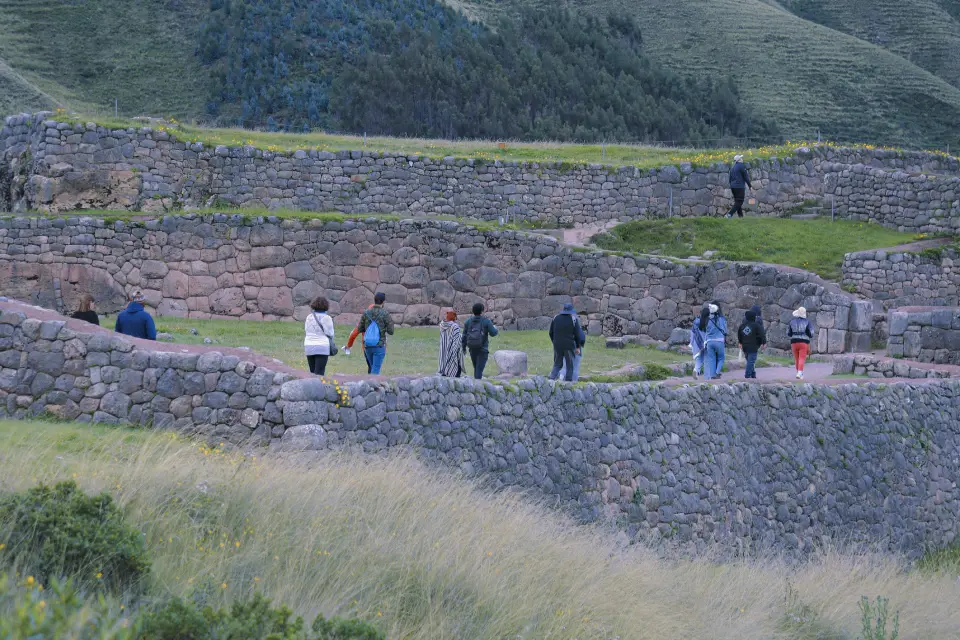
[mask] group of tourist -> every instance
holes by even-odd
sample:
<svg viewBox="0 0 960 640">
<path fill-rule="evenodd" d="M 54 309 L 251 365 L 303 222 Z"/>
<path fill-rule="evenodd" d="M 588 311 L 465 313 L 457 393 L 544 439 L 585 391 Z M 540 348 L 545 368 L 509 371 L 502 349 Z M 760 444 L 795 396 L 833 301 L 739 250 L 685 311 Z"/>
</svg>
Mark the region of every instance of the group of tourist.
<svg viewBox="0 0 960 640">
<path fill-rule="evenodd" d="M 705 305 L 694 321 L 690 331 L 690 346 L 694 361 L 694 376 L 698 379 L 702 376 L 709 380 L 721 379 L 726 355 L 727 322 L 719 302 L 715 301 Z M 767 343 L 767 339 L 760 306 L 755 304 L 745 315 L 745 319 L 737 331 L 737 341 L 745 361 L 745 379 L 756 379 L 756 363 L 760 352 Z M 797 379 L 803 379 L 805 363 L 814 333 L 813 325 L 807 318 L 806 309 L 801 306 L 792 313 L 793 317 L 787 329 L 795 364 Z"/>
<path fill-rule="evenodd" d="M 459 377 L 467 373 L 464 361 L 466 353 L 470 354 L 473 378 L 482 379 L 489 356 L 489 339 L 499 334 L 499 330 L 485 314 L 485 305 L 478 301 L 461 329 L 455 311 L 449 309 L 440 323 L 440 339 L 437 374 L 446 377 Z M 718 301 L 705 304 L 690 329 L 690 346 L 694 361 L 694 377 L 712 380 L 720 379 L 726 358 L 727 320 Z M 553 366 L 549 376 L 553 380 L 578 381 L 586 333 L 573 305 L 567 302 L 550 323 L 548 334 L 553 346 Z M 348 356 L 359 336 L 369 375 L 380 375 L 386 356 L 387 336 L 395 334 L 395 322 L 385 307 L 386 295 L 377 291 L 372 304 L 364 311 L 342 351 Z M 310 304 L 310 311 L 304 322 L 304 349 L 309 371 L 316 375 L 325 375 L 329 358 L 338 354 L 334 323 L 329 313 L 330 305 L 327 298 L 319 295 Z M 754 305 L 747 313 L 737 332 L 737 341 L 745 359 L 745 379 L 756 379 L 756 361 L 767 340 L 760 305 Z M 117 316 L 115 331 L 124 335 L 151 340 L 156 340 L 155 322 L 144 307 L 144 295 L 139 289 L 129 295 L 129 303 Z M 804 307 L 795 310 L 787 331 L 795 361 L 796 379 L 802 379 L 814 332 Z M 94 298 L 88 294 L 83 294 L 77 311 L 71 317 L 99 325 Z"/>
<path fill-rule="evenodd" d="M 466 374 L 465 357 L 468 352 L 471 360 L 473 378 L 482 379 L 489 357 L 489 339 L 499 334 L 499 330 L 485 314 L 485 304 L 478 302 L 472 306 L 472 315 L 468 317 L 461 328 L 455 311 L 449 309 L 440 323 L 440 339 L 437 374 L 446 377 L 460 377 Z M 384 307 L 386 295 L 379 291 L 374 297 L 373 304 L 365 310 L 343 349 L 344 355 L 349 355 L 357 339 L 362 336 L 361 345 L 370 375 L 380 375 L 386 355 L 387 336 L 395 334 L 395 323 L 391 315 Z M 550 375 L 551 379 L 577 380 L 586 334 L 572 304 L 567 303 L 551 323 L 549 333 L 554 352 L 554 364 Z M 335 342 L 335 327 L 329 313 L 329 301 L 321 296 L 310 302 L 311 312 L 306 318 L 304 328 L 304 349 L 310 372 L 324 376 L 329 358 L 339 352 Z"/>
</svg>

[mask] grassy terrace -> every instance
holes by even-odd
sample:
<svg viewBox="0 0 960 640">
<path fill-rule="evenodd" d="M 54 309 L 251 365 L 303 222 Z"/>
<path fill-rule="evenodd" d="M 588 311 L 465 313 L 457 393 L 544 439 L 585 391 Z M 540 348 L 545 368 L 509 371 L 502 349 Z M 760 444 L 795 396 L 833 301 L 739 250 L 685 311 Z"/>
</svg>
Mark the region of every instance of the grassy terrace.
<svg viewBox="0 0 960 640">
<path fill-rule="evenodd" d="M 609 232 L 596 238 L 597 244 L 603 249 L 641 253 L 650 253 L 681 258 L 700 256 L 706 251 L 714 251 L 713 259 L 780 264 L 811 271 L 828 280 L 838 280 L 844 253 L 902 245 L 917 240 L 923 236 L 894 231 L 875 224 L 841 220 L 831 222 L 827 219 L 799 220 L 772 218 L 727 219 L 711 217 L 630 222 L 616 227 Z"/>
<path fill-rule="evenodd" d="M 123 508 L 127 522 L 142 532 L 152 566 L 146 587 L 151 597 L 163 599 L 200 593 L 213 607 L 250 596 L 255 590 L 311 619 L 317 613 L 363 618 L 392 638 L 422 639 L 579 638 L 688 638 L 693 639 L 856 638 L 861 630 L 860 595 L 888 595 L 891 611 L 899 611 L 901 630 L 911 638 L 952 638 L 960 623 L 955 565 L 947 554 L 930 556 L 922 571 L 904 571 L 898 557 L 829 554 L 798 565 L 771 558 L 718 563 L 700 559 L 665 559 L 641 545 L 623 548 L 608 528 L 579 526 L 526 496 L 511 492 L 488 493 L 480 486 L 407 457 L 331 455 L 307 469 L 281 459 L 247 458 L 166 433 L 87 425 L 1 421 L 0 426 L 0 491 L 20 491 L 41 483 L 74 480 L 87 492 L 108 491 Z M 0 554 L 0 570 L 12 570 L 13 559 Z M 125 598 L 128 610 L 136 609 L 137 601 Z"/>
<path fill-rule="evenodd" d="M 635 166 L 646 168 L 689 162 L 696 166 L 707 166 L 720 162 L 730 162 L 735 154 L 741 153 L 749 160 L 791 156 L 798 146 L 832 145 L 828 143 L 796 141 L 750 149 L 713 149 L 709 150 L 655 146 L 616 144 L 609 145 L 564 143 L 467 140 L 459 141 L 327 134 L 322 132 L 298 133 L 275 133 L 245 129 L 201 127 L 171 120 L 158 121 L 150 125 L 154 130 L 167 132 L 182 141 L 199 142 L 205 145 L 250 146 L 276 152 L 291 152 L 299 149 L 328 151 L 355 150 L 400 153 L 437 158 L 447 157 L 470 158 L 486 162 L 502 161 L 551 162 L 570 164 L 601 163 L 616 166 Z M 72 115 L 61 112 L 55 118 L 76 123 L 93 122 L 112 129 L 139 128 L 145 126 L 143 121 Z M 871 145 L 859 145 L 866 149 L 878 148 Z"/>
<path fill-rule="evenodd" d="M 219 345 L 231 347 L 248 347 L 256 352 L 276 358 L 293 367 L 306 370 L 306 362 L 303 353 L 303 327 L 301 322 L 224 320 L 207 320 L 161 317 L 156 319 L 158 331 L 170 332 L 178 344 L 203 344 L 203 338 L 211 338 Z M 398 328 L 395 336 L 390 337 L 383 374 L 391 375 L 436 374 L 439 346 L 439 332 L 436 327 Z M 631 345 L 622 350 L 604 348 L 602 338 L 591 337 L 585 349 L 581 370 L 582 377 L 607 373 L 628 365 L 645 364 L 667 365 L 688 361 L 689 357 L 676 353 L 659 351 L 655 348 Z M 553 364 L 552 348 L 546 331 L 504 331 L 491 340 L 491 351 L 507 349 L 527 352 L 530 374 L 547 376 Z M 339 354 L 330 360 L 327 374 L 367 374 L 361 349 L 362 337 L 357 340 L 350 356 Z M 335 329 L 337 345 L 343 347 L 353 327 L 338 325 Z M 486 375 L 497 375 L 496 366 L 491 357 Z M 115 317 L 100 320 L 104 326 L 112 327 Z M 196 329 L 199 335 L 193 335 L 190 329 Z"/>
</svg>

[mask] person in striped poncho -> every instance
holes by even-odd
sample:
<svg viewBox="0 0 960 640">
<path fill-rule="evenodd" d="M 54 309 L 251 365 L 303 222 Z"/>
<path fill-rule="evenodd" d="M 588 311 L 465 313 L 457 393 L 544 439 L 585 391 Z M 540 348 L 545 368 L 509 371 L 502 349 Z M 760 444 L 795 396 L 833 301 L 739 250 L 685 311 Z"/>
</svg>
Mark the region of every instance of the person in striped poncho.
<svg viewBox="0 0 960 640">
<path fill-rule="evenodd" d="M 440 348 L 438 362 L 438 375 L 449 377 L 460 377 L 464 370 L 464 359 L 462 345 L 462 333 L 457 321 L 456 311 L 447 311 L 445 320 L 440 322 Z"/>
</svg>

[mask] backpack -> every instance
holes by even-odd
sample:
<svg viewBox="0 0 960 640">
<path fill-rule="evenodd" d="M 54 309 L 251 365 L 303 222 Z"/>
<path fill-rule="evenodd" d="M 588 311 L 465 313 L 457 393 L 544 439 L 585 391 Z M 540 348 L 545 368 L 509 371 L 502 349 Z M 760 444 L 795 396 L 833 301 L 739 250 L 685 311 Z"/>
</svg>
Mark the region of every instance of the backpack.
<svg viewBox="0 0 960 640">
<path fill-rule="evenodd" d="M 379 326 L 371 313 L 368 316 L 370 322 L 364 333 L 364 347 L 375 347 L 379 346 L 381 335 Z"/>
<path fill-rule="evenodd" d="M 484 344 L 485 332 L 484 324 L 481 319 L 471 318 L 468 322 L 469 325 L 466 334 L 466 346 L 470 348 L 482 348 Z"/>
</svg>

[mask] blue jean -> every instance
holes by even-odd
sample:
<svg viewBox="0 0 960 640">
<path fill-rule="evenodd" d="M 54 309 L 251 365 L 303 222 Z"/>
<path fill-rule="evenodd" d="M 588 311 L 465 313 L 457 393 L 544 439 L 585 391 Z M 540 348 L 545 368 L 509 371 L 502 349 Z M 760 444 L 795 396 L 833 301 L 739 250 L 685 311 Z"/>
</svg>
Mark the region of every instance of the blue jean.
<svg viewBox="0 0 960 640">
<path fill-rule="evenodd" d="M 749 379 L 756 378 L 755 364 L 758 358 L 758 352 L 746 352 L 745 350 L 744 354 L 746 362 L 745 378 Z"/>
<path fill-rule="evenodd" d="M 380 346 L 376 347 L 366 347 L 364 352 L 368 367 L 368 373 L 374 375 L 379 375 L 385 356 L 386 351 L 385 346 Z"/>
<path fill-rule="evenodd" d="M 579 378 L 580 365 L 582 358 L 582 350 L 579 354 L 575 353 L 573 363 L 573 376 L 572 381 L 576 382 Z M 564 365 L 561 369 L 559 375 L 565 378 L 566 368 L 565 362 Z"/>
<path fill-rule="evenodd" d="M 708 379 L 719 377 L 724 365 L 725 357 L 725 350 L 724 343 L 720 341 L 708 341 L 706 345 L 706 374 Z"/>
</svg>

